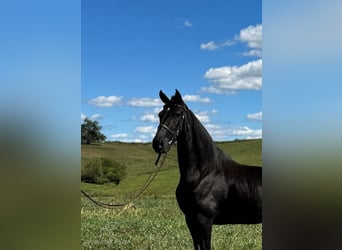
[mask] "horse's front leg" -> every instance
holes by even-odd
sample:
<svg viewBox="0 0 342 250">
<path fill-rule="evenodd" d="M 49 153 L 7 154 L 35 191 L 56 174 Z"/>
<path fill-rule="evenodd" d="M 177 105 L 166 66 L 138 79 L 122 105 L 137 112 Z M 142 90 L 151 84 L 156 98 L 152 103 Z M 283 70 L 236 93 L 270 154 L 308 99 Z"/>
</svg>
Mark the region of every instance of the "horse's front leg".
<svg viewBox="0 0 342 250">
<path fill-rule="evenodd" d="M 213 225 L 212 219 L 210 219 L 200 214 L 196 214 L 198 215 L 189 215 L 191 216 L 186 215 L 186 222 L 187 224 L 193 240 L 194 248 L 196 250 L 210 250 L 211 248 L 211 239 L 212 223 Z"/>
</svg>

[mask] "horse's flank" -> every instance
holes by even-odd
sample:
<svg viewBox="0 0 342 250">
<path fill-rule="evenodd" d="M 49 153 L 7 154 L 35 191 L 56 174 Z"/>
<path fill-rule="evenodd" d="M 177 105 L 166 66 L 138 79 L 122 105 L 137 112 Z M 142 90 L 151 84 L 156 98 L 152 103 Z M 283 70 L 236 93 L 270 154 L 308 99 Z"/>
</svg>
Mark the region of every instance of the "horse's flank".
<svg viewBox="0 0 342 250">
<path fill-rule="evenodd" d="M 187 121 L 189 128 L 182 138 L 185 142 L 179 141 L 177 147 L 180 171 L 181 175 L 179 185 L 177 189 L 177 197 L 181 209 L 185 211 L 193 208 L 189 201 L 190 196 L 194 194 L 197 201 L 192 202 L 202 204 L 202 209 L 210 216 L 214 217 L 213 224 L 252 224 L 261 222 L 261 187 L 262 172 L 260 167 L 243 165 L 236 162 L 215 145 L 211 137 L 206 130 L 198 120 L 192 111 L 188 110 L 186 116 Z M 228 189 L 226 193 L 221 191 L 226 187 L 228 183 Z M 252 212 L 260 209 L 257 214 Z M 195 166 L 190 169 L 189 166 Z M 224 215 L 229 213 L 229 216 Z M 216 212 L 209 211 L 216 210 Z"/>
</svg>

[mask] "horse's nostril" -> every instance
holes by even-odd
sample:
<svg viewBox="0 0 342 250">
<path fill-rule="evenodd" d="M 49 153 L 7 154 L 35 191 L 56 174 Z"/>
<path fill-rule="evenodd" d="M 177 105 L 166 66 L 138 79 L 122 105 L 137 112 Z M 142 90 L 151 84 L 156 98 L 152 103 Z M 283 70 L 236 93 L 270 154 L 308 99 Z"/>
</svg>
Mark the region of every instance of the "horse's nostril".
<svg viewBox="0 0 342 250">
<path fill-rule="evenodd" d="M 161 151 L 163 147 L 163 143 L 162 140 L 159 140 L 159 145 L 158 146 Z"/>
<path fill-rule="evenodd" d="M 160 138 L 156 139 L 154 139 L 153 142 L 153 146 L 154 150 L 158 153 L 161 153 L 164 149 L 164 144 L 162 139 Z"/>
</svg>

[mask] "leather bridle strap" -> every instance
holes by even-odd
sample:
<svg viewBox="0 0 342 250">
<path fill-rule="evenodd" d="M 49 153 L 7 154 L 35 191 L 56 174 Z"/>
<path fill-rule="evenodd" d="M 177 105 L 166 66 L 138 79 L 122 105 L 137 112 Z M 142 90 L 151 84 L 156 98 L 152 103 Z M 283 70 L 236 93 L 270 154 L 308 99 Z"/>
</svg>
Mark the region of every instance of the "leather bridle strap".
<svg viewBox="0 0 342 250">
<path fill-rule="evenodd" d="M 166 129 L 173 137 L 175 133 L 166 125 L 165 124 L 161 124 L 159 127 L 160 130 L 161 127 Z"/>
<path fill-rule="evenodd" d="M 172 137 L 171 136 L 171 140 L 170 142 L 174 143 L 176 141 L 179 134 L 183 126 L 183 123 L 185 118 L 184 113 L 182 116 L 182 120 L 179 124 L 179 126 L 176 131 L 172 131 L 167 125 L 163 124 L 160 125 L 158 129 L 164 128 L 170 133 Z"/>
</svg>

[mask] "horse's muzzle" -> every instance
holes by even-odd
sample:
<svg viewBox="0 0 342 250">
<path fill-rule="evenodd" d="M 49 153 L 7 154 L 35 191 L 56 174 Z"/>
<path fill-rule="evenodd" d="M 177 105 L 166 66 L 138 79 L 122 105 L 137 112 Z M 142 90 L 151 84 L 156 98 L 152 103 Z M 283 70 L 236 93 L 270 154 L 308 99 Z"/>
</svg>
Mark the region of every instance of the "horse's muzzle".
<svg viewBox="0 0 342 250">
<path fill-rule="evenodd" d="M 156 153 L 167 153 L 167 151 L 168 151 L 170 147 L 169 143 L 167 139 L 158 138 L 154 138 L 153 141 L 153 149 L 154 149 Z"/>
</svg>

